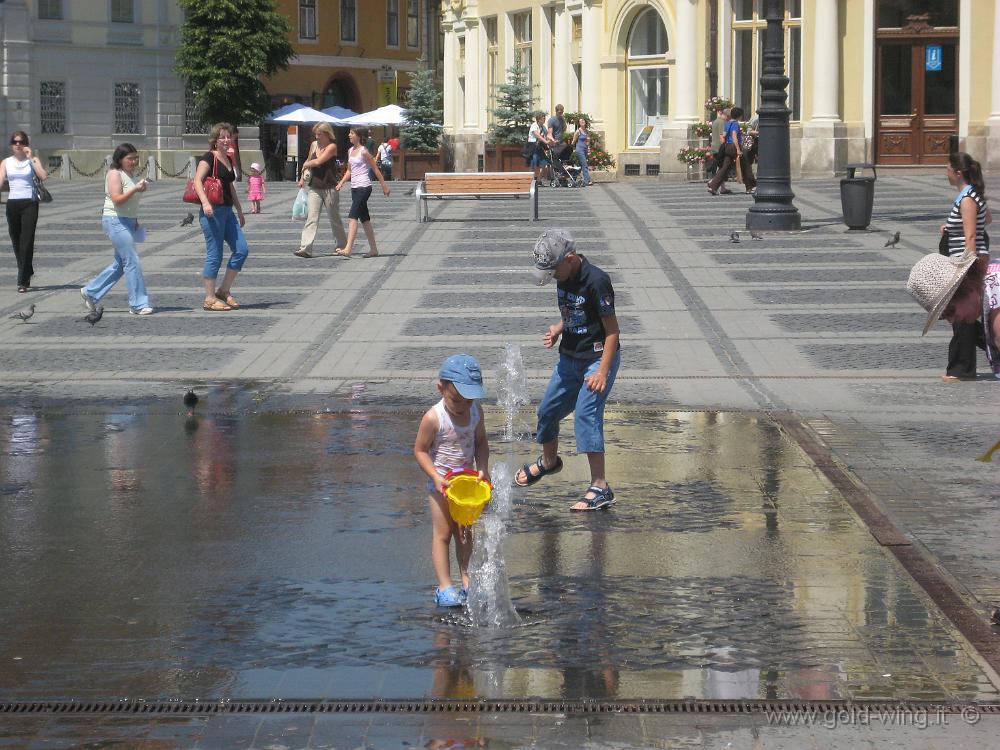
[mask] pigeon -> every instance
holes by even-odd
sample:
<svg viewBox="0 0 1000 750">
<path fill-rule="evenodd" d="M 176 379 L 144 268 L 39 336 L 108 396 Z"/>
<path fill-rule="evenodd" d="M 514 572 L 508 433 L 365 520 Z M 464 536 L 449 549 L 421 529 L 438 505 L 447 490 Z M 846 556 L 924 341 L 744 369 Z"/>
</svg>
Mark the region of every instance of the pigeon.
<svg viewBox="0 0 1000 750">
<path fill-rule="evenodd" d="M 25 323 L 35 314 L 36 304 L 31 304 L 27 309 L 19 311 L 16 313 L 10 316 L 13 319 L 21 319 Z"/>
<path fill-rule="evenodd" d="M 735 243 L 740 243 L 740 236 L 739 232 L 734 230 L 730 232 L 729 238 L 730 236 L 730 242 Z"/>
<path fill-rule="evenodd" d="M 754 240 L 762 240 L 764 239 L 762 235 L 752 230 L 750 231 L 751 239 Z"/>
<path fill-rule="evenodd" d="M 883 248 L 894 248 L 900 240 L 900 232 L 896 231 L 885 244 Z"/>
<path fill-rule="evenodd" d="M 87 322 L 93 327 L 102 318 L 104 309 L 103 306 L 98 306 L 96 310 L 89 313 L 84 317 L 80 319 L 80 322 Z"/>
<path fill-rule="evenodd" d="M 193 392 L 195 391 L 189 389 L 185 394 L 183 398 L 183 402 L 186 408 L 193 410 L 197 404 L 199 400 L 198 396 Z"/>
<path fill-rule="evenodd" d="M 192 224 L 194 220 L 194 216 L 193 213 L 189 212 L 182 221 L 180 225 L 182 227 L 187 226 Z"/>
</svg>

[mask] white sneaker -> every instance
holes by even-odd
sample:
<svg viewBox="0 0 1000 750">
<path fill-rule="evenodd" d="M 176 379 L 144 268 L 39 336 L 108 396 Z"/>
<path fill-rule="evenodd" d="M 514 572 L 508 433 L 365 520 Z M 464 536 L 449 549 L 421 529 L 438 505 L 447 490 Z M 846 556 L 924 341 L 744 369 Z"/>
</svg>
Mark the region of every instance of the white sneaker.
<svg viewBox="0 0 1000 750">
<path fill-rule="evenodd" d="M 81 287 L 80 290 L 81 295 L 84 301 L 85 305 L 89 312 L 96 312 L 96 305 L 92 298 L 89 297 L 86 292 L 86 287 Z"/>
<path fill-rule="evenodd" d="M 130 313 L 134 315 L 138 315 L 143 316 L 152 314 L 154 311 L 152 307 L 147 306 L 140 308 L 130 308 Z"/>
</svg>

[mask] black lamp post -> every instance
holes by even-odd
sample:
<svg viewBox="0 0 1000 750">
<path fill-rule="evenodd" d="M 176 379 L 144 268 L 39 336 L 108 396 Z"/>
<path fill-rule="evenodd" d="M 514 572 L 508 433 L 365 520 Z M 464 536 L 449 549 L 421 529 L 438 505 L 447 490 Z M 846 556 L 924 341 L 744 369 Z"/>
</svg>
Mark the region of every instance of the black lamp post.
<svg viewBox="0 0 1000 750">
<path fill-rule="evenodd" d="M 757 187 L 754 204 L 748 211 L 745 226 L 749 229 L 798 230 L 801 226 L 801 217 L 792 202 L 794 196 L 790 183 L 790 151 L 789 120 L 791 112 L 786 105 L 786 88 L 790 80 L 784 75 L 784 49 L 783 20 L 784 0 L 763 0 L 767 24 L 761 82 L 761 105 L 759 111 L 758 162 Z"/>
</svg>

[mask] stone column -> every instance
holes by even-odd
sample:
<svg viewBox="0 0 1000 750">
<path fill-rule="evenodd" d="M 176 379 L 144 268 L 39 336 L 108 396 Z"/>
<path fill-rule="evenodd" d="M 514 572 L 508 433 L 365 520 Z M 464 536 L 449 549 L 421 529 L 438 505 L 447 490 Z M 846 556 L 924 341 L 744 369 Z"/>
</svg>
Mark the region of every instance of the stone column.
<svg viewBox="0 0 1000 750">
<path fill-rule="evenodd" d="M 677 0 L 676 9 L 677 28 L 675 36 L 676 62 L 674 69 L 677 78 L 676 85 L 675 110 L 673 119 L 675 123 L 686 125 L 699 121 L 700 104 L 697 92 L 697 80 L 699 69 L 697 50 L 698 41 L 697 22 L 697 0 Z"/>
<path fill-rule="evenodd" d="M 554 63 L 556 73 L 552 95 L 553 102 L 562 102 L 572 109 L 569 104 L 570 95 L 569 84 L 571 74 L 570 65 L 570 32 L 569 17 L 563 3 L 556 3 L 554 10 Z"/>
<path fill-rule="evenodd" d="M 444 35 L 443 86 L 443 115 L 445 131 L 453 134 L 463 124 L 457 122 L 456 107 L 459 74 L 457 70 L 457 44 L 456 35 L 452 24 L 448 23 L 443 26 Z"/>
<path fill-rule="evenodd" d="M 813 18 L 803 18 L 804 25 L 807 21 L 813 33 L 812 48 L 812 77 L 811 81 L 812 105 L 810 119 L 803 123 L 800 158 L 801 172 L 808 173 L 830 175 L 846 161 L 846 144 L 844 128 L 839 114 L 840 72 L 838 3 L 827 0 L 821 0 L 812 5 Z"/>
<path fill-rule="evenodd" d="M 602 26 L 602 8 L 603 0 L 587 0 L 582 13 L 582 49 L 581 53 L 582 77 L 582 89 L 584 101 L 580 102 L 580 110 L 590 112 L 594 120 L 591 127 L 595 130 L 603 130 L 601 115 L 600 98 L 602 94 L 600 76 Z"/>
<path fill-rule="evenodd" d="M 478 18 L 465 18 L 465 69 L 461 74 L 465 79 L 465 90 L 464 121 L 460 124 L 464 128 L 479 130 L 485 125 L 478 120 L 481 107 L 480 94 L 480 71 L 484 66 L 480 51 L 481 47 L 480 42 L 481 31 Z"/>
<path fill-rule="evenodd" d="M 1000 2 L 995 2 L 992 46 L 994 50 L 992 57 L 991 115 L 987 121 L 987 142 L 984 162 L 988 169 L 1000 169 L 1000 54 L 995 53 L 997 46 L 1000 42 Z"/>
</svg>

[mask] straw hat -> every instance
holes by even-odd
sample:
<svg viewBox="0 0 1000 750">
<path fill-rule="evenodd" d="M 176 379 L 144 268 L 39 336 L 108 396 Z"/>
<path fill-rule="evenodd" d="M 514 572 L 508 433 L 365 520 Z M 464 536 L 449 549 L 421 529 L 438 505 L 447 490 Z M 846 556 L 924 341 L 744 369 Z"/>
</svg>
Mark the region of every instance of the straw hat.
<svg viewBox="0 0 1000 750">
<path fill-rule="evenodd" d="M 969 270 L 977 260 L 975 254 L 966 252 L 964 255 L 947 257 L 937 253 L 926 255 L 913 266 L 905 288 L 928 313 L 922 334 L 926 334 L 940 318 L 942 313 L 949 303 Z"/>
</svg>

